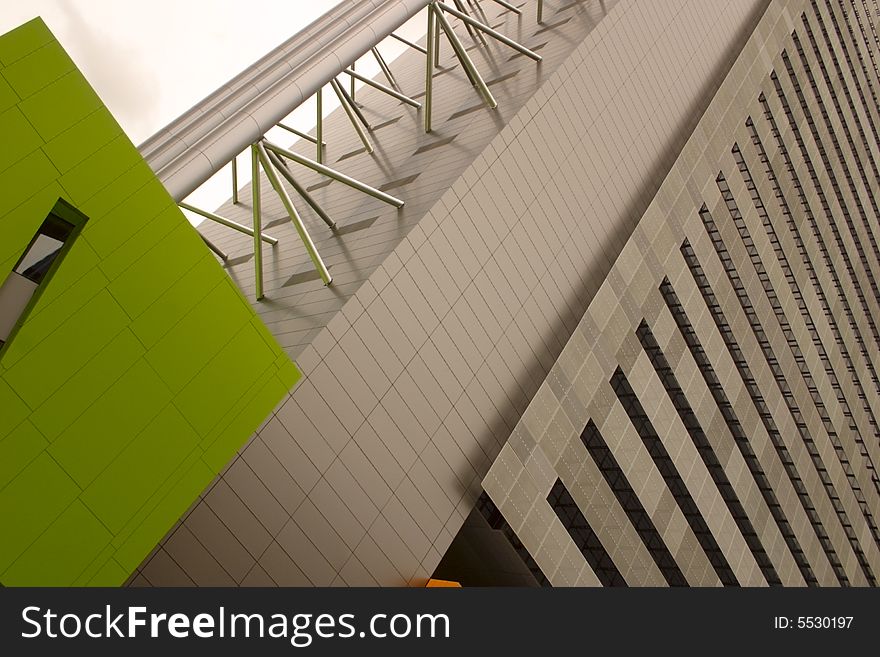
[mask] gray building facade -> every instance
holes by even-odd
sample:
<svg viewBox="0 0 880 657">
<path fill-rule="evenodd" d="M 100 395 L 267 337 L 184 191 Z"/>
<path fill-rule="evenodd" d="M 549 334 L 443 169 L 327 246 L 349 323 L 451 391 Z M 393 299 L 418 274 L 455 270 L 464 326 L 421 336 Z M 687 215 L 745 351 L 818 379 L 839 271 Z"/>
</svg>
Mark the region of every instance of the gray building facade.
<svg viewBox="0 0 880 657">
<path fill-rule="evenodd" d="M 378 148 L 364 153 L 341 111 L 328 118 L 329 159 L 358 177 L 408 199 L 398 211 L 309 178 L 302 179 L 343 230 L 323 235 L 319 216 L 304 216 L 335 277 L 329 288 L 306 272 L 307 254 L 292 247 L 267 255 L 266 299 L 253 305 L 304 372 L 303 379 L 135 573 L 131 585 L 424 585 L 434 574 L 468 584 L 476 570 L 516 572 L 511 582 L 559 586 L 874 585 L 880 565 L 880 484 L 873 464 L 880 458 L 880 331 L 880 250 L 877 245 L 880 169 L 876 10 L 874 0 L 629 0 L 563 3 L 547 5 L 539 24 L 528 2 L 521 17 L 491 2 L 475 3 L 492 26 L 543 54 L 539 65 L 496 44 L 467 41 L 473 62 L 488 72 L 499 109 L 485 110 L 449 48 L 441 49 L 433 132 L 418 132 L 418 115 L 371 89 L 359 93 Z M 254 290 L 244 243 L 208 226 L 204 234 L 231 254 L 230 274 L 247 294 Z M 405 91 L 424 85 L 425 58 L 414 50 L 394 62 L 397 81 Z M 266 195 L 263 213 L 280 217 L 272 231 L 292 231 L 279 204 Z M 221 214 L 247 217 L 248 208 L 228 203 Z M 443 558 L 455 552 L 482 555 L 475 561 Z"/>
</svg>

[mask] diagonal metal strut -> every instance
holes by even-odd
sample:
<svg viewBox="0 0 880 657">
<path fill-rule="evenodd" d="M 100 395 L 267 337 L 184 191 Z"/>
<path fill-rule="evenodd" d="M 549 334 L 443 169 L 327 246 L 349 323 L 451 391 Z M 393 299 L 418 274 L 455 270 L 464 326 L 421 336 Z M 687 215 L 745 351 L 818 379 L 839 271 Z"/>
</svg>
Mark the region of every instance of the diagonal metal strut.
<svg viewBox="0 0 880 657">
<path fill-rule="evenodd" d="M 311 238 L 305 225 L 281 182 L 262 142 L 256 142 L 255 147 L 261 165 L 270 183 L 280 198 L 314 265 L 325 285 L 329 285 L 332 281 L 332 277 L 320 256 Z"/>
<path fill-rule="evenodd" d="M 404 201 L 381 191 L 311 159 L 264 140 L 265 148 L 283 157 L 356 189 L 379 200 L 399 208 L 404 207 Z"/>
</svg>

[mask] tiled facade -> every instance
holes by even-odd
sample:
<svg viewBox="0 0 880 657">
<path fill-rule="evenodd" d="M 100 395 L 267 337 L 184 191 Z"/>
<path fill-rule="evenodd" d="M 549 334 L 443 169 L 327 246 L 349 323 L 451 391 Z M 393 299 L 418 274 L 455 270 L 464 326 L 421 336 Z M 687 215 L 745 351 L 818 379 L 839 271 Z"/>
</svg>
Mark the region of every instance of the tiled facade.
<svg viewBox="0 0 880 657">
<path fill-rule="evenodd" d="M 731 579 L 742 586 L 876 585 L 880 561 L 880 484 L 875 467 L 880 455 L 877 319 L 880 315 L 877 193 L 880 171 L 877 53 L 870 2 L 779 0 L 770 5 L 553 366 L 481 483 L 551 585 L 595 585 L 614 567 L 626 585 L 683 584 L 715 587 Z M 581 511 L 580 518 L 558 512 L 562 487 Z M 581 540 L 586 527 L 599 539 L 588 544 Z"/>
<path fill-rule="evenodd" d="M 59 201 L 76 209 L 86 222 L 41 284 L 0 350 L 0 585 L 120 585 L 124 581 L 299 378 L 299 372 L 209 252 L 166 191 L 44 23 L 36 19 L 0 37 L 0 283 L 14 278 L 13 269 Z"/>
<path fill-rule="evenodd" d="M 578 436 L 563 424 L 553 389 L 565 366 L 570 376 L 589 366 L 588 391 L 577 402 L 581 428 L 593 411 L 610 447 L 640 442 L 606 384 L 616 366 L 621 341 L 642 320 L 640 295 L 622 305 L 611 291 L 645 277 L 670 255 L 672 233 L 662 232 L 651 252 L 642 236 L 659 202 L 650 203 L 666 177 L 680 183 L 676 159 L 691 134 L 705 135 L 704 109 L 730 101 L 730 67 L 748 40 L 744 59 L 759 57 L 756 44 L 766 33 L 765 1 L 672 0 L 660 3 L 620 0 L 581 36 L 563 35 L 577 44 L 552 73 L 537 79 L 530 98 L 442 192 L 354 289 L 341 311 L 333 310 L 296 350 L 305 377 L 133 577 L 133 585 L 402 585 L 426 583 L 485 486 L 554 584 L 594 584 L 599 582 L 545 501 L 566 453 L 565 485 L 592 524 L 601 516 L 603 538 L 613 526 L 615 541 L 606 544 L 627 583 L 664 584 L 663 576 L 582 447 L 566 445 Z M 632 483 L 637 493 L 656 491 L 643 502 L 660 532 L 676 532 L 668 551 L 690 557 L 680 568 L 690 584 L 715 584 L 711 560 L 702 552 L 658 473 L 651 476 L 647 452 L 615 453 L 621 466 L 645 472 Z M 706 520 L 735 577 L 758 584 L 761 572 L 736 550 L 748 550 L 721 510 Z M 638 349 L 627 337 L 625 373 L 640 396 L 651 377 L 631 376 Z M 522 38 L 531 47 L 564 29 L 547 16 L 547 29 Z M 656 431 L 665 439 L 675 422 L 666 405 Z M 549 445 L 520 450 L 527 427 Z M 723 504 L 715 494 L 690 491 L 696 505 Z M 682 466 L 678 474 L 690 487 L 700 474 Z M 753 491 L 742 503 L 749 512 L 760 502 Z M 774 1 L 768 16 L 789 15 Z M 581 318 L 589 306 L 602 323 Z M 698 380 L 679 378 L 688 393 Z M 655 416 L 660 397 L 644 409 Z M 765 548 L 775 556 L 782 549 L 774 542 Z M 424 67 L 424 59 L 414 55 L 410 65 Z M 678 160 L 692 161 L 693 145 Z M 669 339 L 656 329 L 664 350 Z M 694 406 L 703 421 L 707 408 Z M 681 450 L 667 448 L 675 461 Z M 762 28 L 749 40 L 760 18 Z"/>
</svg>

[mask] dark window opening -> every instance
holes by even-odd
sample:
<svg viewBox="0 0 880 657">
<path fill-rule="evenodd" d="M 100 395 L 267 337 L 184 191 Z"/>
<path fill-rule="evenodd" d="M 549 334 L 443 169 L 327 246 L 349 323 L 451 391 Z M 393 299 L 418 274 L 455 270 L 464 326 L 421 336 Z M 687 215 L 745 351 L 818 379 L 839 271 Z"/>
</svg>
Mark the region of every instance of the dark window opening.
<svg viewBox="0 0 880 657">
<path fill-rule="evenodd" d="M 633 526 L 669 586 L 689 586 L 687 581 L 652 520 L 636 494 L 596 425 L 590 419 L 581 435 L 581 439 Z"/>
<path fill-rule="evenodd" d="M 740 586 L 729 563 L 710 530 L 700 510 L 679 473 L 672 459 L 622 370 L 618 367 L 611 379 L 610 383 L 625 411 L 644 444 L 693 533 L 721 582 L 725 586 Z"/>
<path fill-rule="evenodd" d="M 512 527 L 508 524 L 503 515 L 485 491 L 478 498 L 475 507 L 493 530 L 497 530 L 501 532 L 532 575 L 536 583 L 543 588 L 552 586 L 547 578 L 532 556 L 519 539 Z"/>
<path fill-rule="evenodd" d="M 603 586 L 608 587 L 626 587 L 627 583 L 619 571 L 599 538 L 561 480 L 557 479 L 547 498 L 548 502 L 570 535 Z"/>
<path fill-rule="evenodd" d="M 840 584 L 845 586 L 849 583 L 840 561 L 810 497 L 795 466 L 795 462 L 785 444 L 773 417 L 754 376 L 738 343 L 699 261 L 689 241 L 685 239 L 680 249 L 694 280 L 736 366 L 737 370 L 770 439 L 798 497 L 811 523 L 817 538 L 826 554 Z M 767 337 L 760 333 L 757 339 L 760 346 Z M 748 304 L 743 308 L 747 312 L 752 307 Z M 772 369 L 772 361 L 767 364 Z"/>
<path fill-rule="evenodd" d="M 664 278 L 659 289 L 691 354 L 694 358 L 732 436 L 744 459 L 806 582 L 810 586 L 819 585 L 801 547 L 752 445 L 750 437 L 740 422 L 728 397 L 680 301 L 668 279 Z M 731 355 L 738 353 L 738 349 L 730 351 Z"/>
<path fill-rule="evenodd" d="M 757 533 L 724 469 L 676 377 L 666 357 L 646 321 L 644 319 L 637 330 L 638 337 L 679 416 L 716 486 L 761 570 L 767 582 L 772 586 L 781 585 L 781 581 Z"/>
<path fill-rule="evenodd" d="M 27 316 L 51 276 L 55 271 L 87 219 L 63 201 L 59 201 L 48 216 L 43 222 L 20 258 L 0 287 L 0 355 L 3 348 L 12 338 Z"/>
</svg>

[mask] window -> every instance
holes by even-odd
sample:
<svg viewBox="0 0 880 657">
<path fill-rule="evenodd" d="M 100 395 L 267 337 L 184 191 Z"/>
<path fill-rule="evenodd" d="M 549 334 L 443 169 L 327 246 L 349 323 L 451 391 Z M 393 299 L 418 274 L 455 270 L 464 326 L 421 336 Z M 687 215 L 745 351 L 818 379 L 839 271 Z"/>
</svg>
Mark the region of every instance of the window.
<svg viewBox="0 0 880 657">
<path fill-rule="evenodd" d="M 648 513 L 637 496 L 624 473 L 594 422 L 589 420 L 581 435 L 581 439 L 622 508 L 665 579 L 669 586 L 689 586 L 687 581 Z"/>
<path fill-rule="evenodd" d="M 42 224 L 19 260 L 0 287 L 0 355 L 3 348 L 11 339 L 24 320 L 86 221 L 86 218 L 66 203 L 60 200 Z"/>
<path fill-rule="evenodd" d="M 644 318 L 637 331 L 637 335 L 676 411 L 721 495 L 769 585 L 773 586 L 781 585 L 781 581 L 730 481 L 724 469 L 676 377 L 671 366 Z M 732 573 L 725 572 L 723 577 L 731 577 Z M 709 381 L 708 373 L 704 373 L 704 380 Z M 670 463 L 669 470 L 675 468 Z"/>
<path fill-rule="evenodd" d="M 558 477 L 548 496 L 547 500 L 598 578 L 603 587 L 626 587 L 627 583 L 619 571 L 597 535 L 561 480 Z"/>
<path fill-rule="evenodd" d="M 611 379 L 611 385 L 625 411 L 644 444 L 693 533 L 724 586 L 740 586 L 726 558 L 711 532 L 700 510 L 679 473 L 672 459 L 622 370 L 618 366 Z"/>
<path fill-rule="evenodd" d="M 721 336 L 770 439 L 812 526 L 818 540 L 826 554 L 838 580 L 842 586 L 848 586 L 849 582 L 839 558 L 795 466 L 795 462 L 785 444 L 773 417 L 754 376 L 738 343 L 690 242 L 686 238 L 681 246 L 680 250 Z M 767 338 L 762 331 L 756 335 L 759 345 Z M 773 365 L 772 354 L 765 354 L 769 368 Z M 744 310 L 748 315 L 751 305 L 743 305 Z M 705 222 L 710 217 L 700 212 Z M 710 236 L 713 232 L 712 227 L 707 226 Z"/>
<path fill-rule="evenodd" d="M 476 502 L 476 509 L 481 513 L 492 529 L 500 530 L 523 561 L 541 587 L 552 587 L 546 576 L 522 543 L 512 528 L 506 521 L 502 514 L 484 490 Z"/>
</svg>

